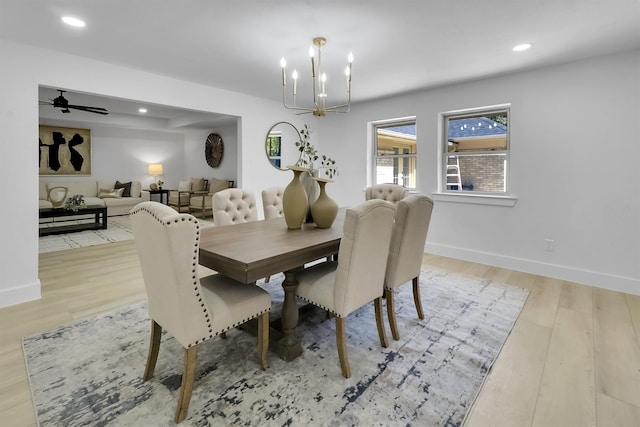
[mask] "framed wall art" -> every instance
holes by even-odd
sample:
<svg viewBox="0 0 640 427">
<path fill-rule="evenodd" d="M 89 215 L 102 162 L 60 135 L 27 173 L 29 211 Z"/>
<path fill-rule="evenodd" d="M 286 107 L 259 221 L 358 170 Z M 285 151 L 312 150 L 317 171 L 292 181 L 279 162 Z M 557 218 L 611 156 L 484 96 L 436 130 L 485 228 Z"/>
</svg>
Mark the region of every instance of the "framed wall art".
<svg viewBox="0 0 640 427">
<path fill-rule="evenodd" d="M 40 125 L 39 128 L 39 175 L 91 175 L 91 133 L 90 129 L 69 128 L 64 127 Z"/>
</svg>

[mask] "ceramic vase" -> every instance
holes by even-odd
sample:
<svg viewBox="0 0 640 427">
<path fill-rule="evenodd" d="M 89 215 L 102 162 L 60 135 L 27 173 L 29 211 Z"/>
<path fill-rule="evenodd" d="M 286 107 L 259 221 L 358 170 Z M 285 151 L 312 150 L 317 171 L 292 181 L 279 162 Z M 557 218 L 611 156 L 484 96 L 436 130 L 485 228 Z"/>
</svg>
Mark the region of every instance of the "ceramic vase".
<svg viewBox="0 0 640 427">
<path fill-rule="evenodd" d="M 319 195 L 319 186 L 314 178 L 318 176 L 318 170 L 314 169 L 308 169 L 300 174 L 300 180 L 304 187 L 305 191 L 307 195 L 308 202 L 308 206 L 307 213 L 305 221 L 307 223 L 313 223 L 314 221 L 312 216 L 311 209 L 312 204 L 316 201 Z"/>
<path fill-rule="evenodd" d="M 68 193 L 68 188 L 63 186 L 57 186 L 49 189 L 48 192 L 48 199 L 51 203 L 54 208 L 60 208 L 64 203 L 67 197 Z"/>
<path fill-rule="evenodd" d="M 332 180 L 321 178 L 313 178 L 318 182 L 320 191 L 318 198 L 311 207 L 312 214 L 315 222 L 318 228 L 330 228 L 332 225 L 337 215 L 338 209 L 338 204 L 326 194 L 325 185 L 330 182 L 334 182 Z"/>
<path fill-rule="evenodd" d="M 294 174 L 292 181 L 286 187 L 283 194 L 283 212 L 288 229 L 300 229 L 306 217 L 308 208 L 308 199 L 303 185 L 300 180 L 300 174 L 308 169 L 296 166 L 287 166 Z"/>
</svg>

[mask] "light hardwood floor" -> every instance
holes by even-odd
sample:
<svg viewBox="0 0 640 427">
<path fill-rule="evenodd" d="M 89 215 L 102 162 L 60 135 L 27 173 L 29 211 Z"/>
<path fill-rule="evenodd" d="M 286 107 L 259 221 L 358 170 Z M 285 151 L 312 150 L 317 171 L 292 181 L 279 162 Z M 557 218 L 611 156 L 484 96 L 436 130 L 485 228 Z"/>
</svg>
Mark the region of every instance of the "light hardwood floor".
<svg viewBox="0 0 640 427">
<path fill-rule="evenodd" d="M 466 422 L 466 426 L 590 426 L 607 427 L 640 426 L 640 297 L 505 269 L 425 254 L 424 265 L 457 273 L 495 280 L 530 289 L 531 293 Z M 7 427 L 24 427 L 36 425 L 21 344 L 22 336 L 36 334 L 104 312 L 127 306 L 146 297 L 133 241 L 41 254 L 40 259 L 40 279 L 42 283 L 42 299 L 6 308 L 0 309 L 0 425 Z"/>
</svg>

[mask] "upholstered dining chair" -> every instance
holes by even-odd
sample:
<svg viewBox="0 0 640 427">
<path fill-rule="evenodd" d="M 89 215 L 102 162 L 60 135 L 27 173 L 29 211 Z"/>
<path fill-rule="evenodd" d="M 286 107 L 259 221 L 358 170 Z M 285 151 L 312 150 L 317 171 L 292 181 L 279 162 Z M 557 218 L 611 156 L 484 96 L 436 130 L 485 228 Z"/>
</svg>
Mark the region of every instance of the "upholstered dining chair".
<svg viewBox="0 0 640 427">
<path fill-rule="evenodd" d="M 395 316 L 394 299 L 394 290 L 407 282 L 412 281 L 414 301 L 419 319 L 424 319 L 419 287 L 419 279 L 427 234 L 433 208 L 433 200 L 426 195 L 415 194 L 401 200 L 397 203 L 389 254 L 387 264 L 384 285 L 388 316 L 393 339 L 400 340 Z"/>
<path fill-rule="evenodd" d="M 408 194 L 408 190 L 404 187 L 400 185 L 391 183 L 387 183 L 383 184 L 379 184 L 366 188 L 365 193 L 365 200 L 380 199 L 396 203 L 400 200 L 404 199 Z"/>
<path fill-rule="evenodd" d="M 139 257 L 148 300 L 148 310 L 151 321 L 151 336 L 147 362 L 143 377 L 146 382 L 153 377 L 160 346 L 162 328 L 166 329 L 184 348 L 184 367 L 180 392 L 174 420 L 177 424 L 186 418 L 196 371 L 197 349 L 200 344 L 258 316 L 258 351 L 261 367 L 266 368 L 271 300 L 269 294 L 257 286 L 247 285 L 217 274 L 200 278 L 198 274 L 198 257 L 200 234 L 199 222 L 192 215 L 176 213 L 174 209 L 158 202 L 142 202 L 134 207 L 130 213 L 132 227 Z"/>
<path fill-rule="evenodd" d="M 239 188 L 232 188 L 220 191 L 214 194 L 212 199 L 213 221 L 215 226 L 222 226 L 259 220 L 258 219 L 256 201 L 253 193 Z"/>
<path fill-rule="evenodd" d="M 262 190 L 261 196 L 262 196 L 264 219 L 278 218 L 283 216 L 283 204 L 282 200 L 284 188 L 280 187 L 272 187 Z"/>
<path fill-rule="evenodd" d="M 345 330 L 345 319 L 350 313 L 372 301 L 374 302 L 376 322 L 380 341 L 383 348 L 388 345 L 383 321 L 382 306 L 383 285 L 395 208 L 392 203 L 381 200 L 370 200 L 356 207 L 346 210 L 342 237 L 339 248 L 338 260 L 316 264 L 299 272 L 297 278 L 299 283 L 296 293 L 298 297 L 328 311 L 336 316 L 336 341 L 342 374 L 346 379 L 351 376 L 346 345 Z"/>
</svg>

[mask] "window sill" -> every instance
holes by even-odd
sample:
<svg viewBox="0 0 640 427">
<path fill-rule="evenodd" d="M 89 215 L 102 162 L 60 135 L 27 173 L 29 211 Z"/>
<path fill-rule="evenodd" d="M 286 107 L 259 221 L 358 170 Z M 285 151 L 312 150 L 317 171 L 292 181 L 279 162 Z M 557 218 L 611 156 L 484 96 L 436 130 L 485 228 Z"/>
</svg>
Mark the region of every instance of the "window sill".
<svg viewBox="0 0 640 427">
<path fill-rule="evenodd" d="M 472 194 L 436 193 L 432 193 L 433 199 L 437 201 L 474 204 L 490 205 L 512 207 L 517 203 L 517 198 L 513 196 L 503 196 L 480 194 Z"/>
</svg>

